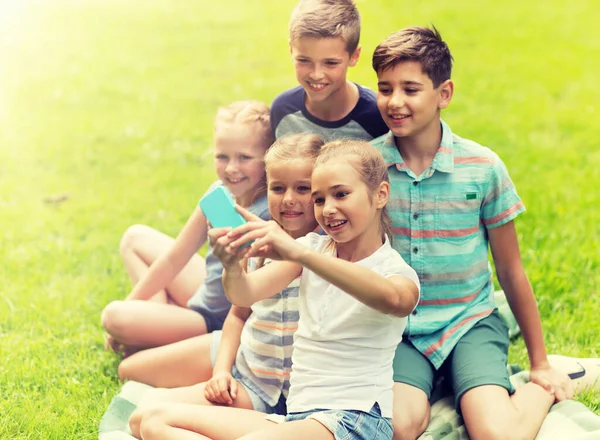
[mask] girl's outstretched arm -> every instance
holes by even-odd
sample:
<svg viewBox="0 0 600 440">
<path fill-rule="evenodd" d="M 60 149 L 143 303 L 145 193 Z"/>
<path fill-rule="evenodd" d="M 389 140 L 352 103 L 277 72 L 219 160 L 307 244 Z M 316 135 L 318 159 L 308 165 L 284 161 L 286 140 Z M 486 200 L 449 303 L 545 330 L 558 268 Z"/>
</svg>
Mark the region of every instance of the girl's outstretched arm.
<svg viewBox="0 0 600 440">
<path fill-rule="evenodd" d="M 419 289 L 415 282 L 406 276 L 396 275 L 385 277 L 357 264 L 310 250 L 291 238 L 273 222 L 257 222 L 251 221 L 245 225 L 239 227 L 229 233 L 234 240 L 227 242 L 235 249 L 251 240 L 256 240 L 247 252 L 248 256 L 265 255 L 272 259 L 285 260 L 307 268 L 368 306 L 383 313 L 400 317 L 404 317 L 411 313 L 419 299 Z M 238 209 L 242 214 L 246 216 L 244 210 Z M 230 276 L 235 277 L 237 272 Z"/>
<path fill-rule="evenodd" d="M 207 222 L 206 218 L 198 206 L 194 211 L 177 237 L 171 249 L 157 260 L 149 269 L 143 278 L 135 285 L 130 294 L 126 299 L 131 300 L 146 300 L 167 286 L 172 279 L 179 273 L 192 257 L 202 246 L 206 242 L 207 236 Z"/>
<path fill-rule="evenodd" d="M 489 240 L 499 282 L 506 295 L 508 302 L 521 330 L 529 355 L 531 371 L 531 381 L 541 386 L 554 395 L 557 401 L 573 398 L 573 389 L 570 379 L 566 374 L 552 368 L 548 362 L 537 303 L 531 286 L 522 264 L 514 221 L 488 230 Z"/>
<path fill-rule="evenodd" d="M 300 264 L 336 286 L 366 305 L 385 314 L 389 314 L 399 317 L 408 316 L 416 306 L 419 296 L 419 289 L 415 282 L 406 276 L 396 275 L 385 277 L 357 264 L 328 255 L 306 249 L 297 259 Z"/>
</svg>

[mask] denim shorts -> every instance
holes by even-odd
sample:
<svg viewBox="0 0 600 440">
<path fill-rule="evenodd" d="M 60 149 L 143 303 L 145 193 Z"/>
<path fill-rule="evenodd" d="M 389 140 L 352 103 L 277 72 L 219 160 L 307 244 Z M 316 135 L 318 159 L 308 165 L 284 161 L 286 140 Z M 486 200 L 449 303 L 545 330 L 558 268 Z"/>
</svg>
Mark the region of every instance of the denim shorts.
<svg viewBox="0 0 600 440">
<path fill-rule="evenodd" d="M 286 414 L 286 400 L 282 393 L 279 400 L 275 406 L 271 406 L 266 402 L 255 392 L 249 387 L 244 384 L 241 379 L 241 375 L 234 365 L 232 369 L 232 375 L 245 390 L 248 394 L 254 410 L 268 414 Z M 210 351 L 210 357 L 211 363 L 214 367 L 215 364 L 222 335 L 222 331 L 218 330 L 211 333 Z"/>
<path fill-rule="evenodd" d="M 290 422 L 308 419 L 313 419 L 320 423 L 332 433 L 336 440 L 391 440 L 393 435 L 393 431 L 391 419 L 382 417 L 379 404 L 375 403 L 369 412 L 365 412 L 356 410 L 314 410 L 296 413 L 291 413 L 284 417 L 270 415 L 265 418 L 276 423 Z"/>
</svg>

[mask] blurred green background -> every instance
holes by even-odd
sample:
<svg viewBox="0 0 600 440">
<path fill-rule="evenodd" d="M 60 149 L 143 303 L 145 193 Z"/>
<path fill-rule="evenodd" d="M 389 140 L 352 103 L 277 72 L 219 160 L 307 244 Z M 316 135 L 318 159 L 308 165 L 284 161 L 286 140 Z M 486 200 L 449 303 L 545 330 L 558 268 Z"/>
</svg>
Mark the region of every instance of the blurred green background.
<svg viewBox="0 0 600 440">
<path fill-rule="evenodd" d="M 119 387 L 116 355 L 104 351 L 99 316 L 105 303 L 125 296 L 131 287 L 118 255 L 119 238 L 129 224 L 145 223 L 175 236 L 214 176 L 210 149 L 213 117 L 217 107 L 235 100 L 254 98 L 269 102 L 280 92 L 296 84 L 287 46 L 287 23 L 295 0 L 218 1 L 150 0 L 54 0 L 36 1 L 0 0 L 0 331 L 0 439 L 96 439 L 98 420 Z M 453 102 L 443 116 L 457 134 L 493 148 L 503 159 L 529 211 L 517 220 L 524 263 L 538 298 L 549 353 L 600 357 L 599 233 L 600 103 L 600 34 L 595 30 L 600 14 L 595 1 L 449 1 L 401 2 L 394 0 L 358 0 L 363 19 L 362 58 L 349 77 L 375 90 L 377 81 L 369 62 L 374 48 L 386 35 L 404 26 L 435 24 L 454 53 L 456 90 Z M 524 345 L 520 339 L 511 347 L 510 360 L 528 366 Z M 600 414 L 600 395 L 590 392 L 579 399 Z"/>
</svg>

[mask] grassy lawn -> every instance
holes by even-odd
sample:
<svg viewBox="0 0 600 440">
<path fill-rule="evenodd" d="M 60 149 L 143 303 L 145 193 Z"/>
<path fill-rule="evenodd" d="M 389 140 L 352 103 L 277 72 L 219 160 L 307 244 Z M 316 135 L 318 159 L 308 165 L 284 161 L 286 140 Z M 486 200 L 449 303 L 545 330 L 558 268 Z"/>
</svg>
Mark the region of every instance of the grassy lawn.
<svg viewBox="0 0 600 440">
<path fill-rule="evenodd" d="M 278 92 L 295 84 L 287 49 L 287 22 L 294 0 L 228 1 L 225 7 L 214 1 L 155 0 L 139 1 L 93 0 L 58 0 L 50 1 L 0 0 L 0 335 L 0 439 L 95 439 L 99 418 L 120 386 L 116 373 L 117 357 L 104 351 L 99 316 L 105 303 L 124 296 L 130 287 L 118 255 L 119 237 L 129 224 L 146 223 L 173 235 L 178 232 L 214 175 L 208 153 L 215 107 L 240 99 L 255 98 L 270 102 Z M 444 116 L 458 134 L 492 147 L 504 160 L 529 211 L 517 221 L 524 263 L 538 297 L 549 353 L 600 357 L 600 294 L 599 174 L 600 164 L 600 88 L 596 87 L 600 63 L 600 34 L 594 30 L 600 15 L 592 0 L 504 1 L 481 0 L 409 2 L 393 0 L 361 0 L 358 4 L 363 16 L 363 57 L 350 78 L 375 89 L 375 79 L 369 60 L 376 43 L 401 26 L 435 23 L 455 54 L 456 97 Z M 522 340 L 511 347 L 511 362 L 527 364 Z M 600 395 L 591 393 L 580 399 L 600 414 Z"/>
</svg>

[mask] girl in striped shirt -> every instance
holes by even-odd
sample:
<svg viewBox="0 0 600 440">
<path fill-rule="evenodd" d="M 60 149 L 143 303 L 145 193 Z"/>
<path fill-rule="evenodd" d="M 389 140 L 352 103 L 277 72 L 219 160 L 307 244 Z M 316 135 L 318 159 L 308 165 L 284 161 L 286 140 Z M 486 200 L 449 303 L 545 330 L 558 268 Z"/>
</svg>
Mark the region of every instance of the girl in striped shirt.
<svg viewBox="0 0 600 440">
<path fill-rule="evenodd" d="M 222 332 L 213 332 L 211 342 L 211 356 L 213 363 L 213 376 L 206 382 L 186 387 L 155 390 L 129 419 L 133 434 L 139 437 L 139 423 L 149 402 L 168 401 L 206 405 L 216 404 L 256 410 L 267 413 L 286 414 L 285 402 L 289 386 L 293 337 L 298 321 L 298 297 L 299 279 L 296 279 L 280 292 L 254 304 L 249 308 L 233 306 L 224 323 Z M 296 134 L 282 137 L 270 148 L 264 158 L 267 177 L 268 206 L 272 218 L 294 239 L 301 237 L 317 228 L 313 207 L 310 182 L 313 167 L 323 142 L 317 134 Z M 269 263 L 262 258 L 252 258 L 247 264 L 250 271 Z"/>
</svg>

